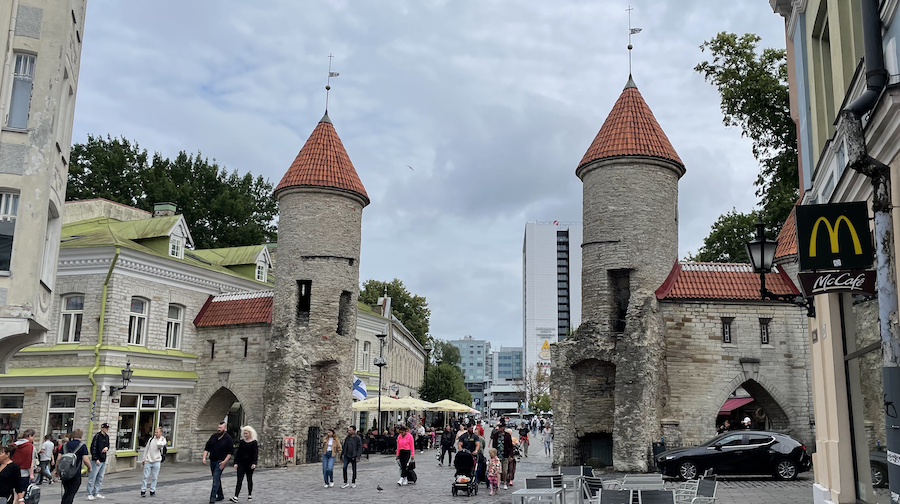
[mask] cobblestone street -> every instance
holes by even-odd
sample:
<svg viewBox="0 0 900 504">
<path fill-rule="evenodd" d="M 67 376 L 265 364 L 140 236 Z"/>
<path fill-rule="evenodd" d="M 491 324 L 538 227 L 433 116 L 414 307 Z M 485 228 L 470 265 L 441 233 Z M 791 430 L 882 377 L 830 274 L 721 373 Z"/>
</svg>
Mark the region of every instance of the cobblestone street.
<svg viewBox="0 0 900 504">
<path fill-rule="evenodd" d="M 476 498 L 452 497 L 450 487 L 453 475 L 453 467 L 438 467 L 433 452 L 417 453 L 418 484 L 401 488 L 397 486 L 398 472 L 393 456 L 374 455 L 367 462 L 364 458 L 359 465 L 357 488 L 341 489 L 342 480 L 340 463 L 335 465 L 335 487 L 324 489 L 320 466 L 315 464 L 289 468 L 259 470 L 255 476 L 254 501 L 269 504 L 302 503 L 362 502 L 373 504 L 465 502 L 485 502 L 510 503 L 512 491 L 523 487 L 525 478 L 550 471 L 550 460 L 541 456 L 524 459 L 518 466 L 516 484 L 497 496 L 489 496 L 482 485 Z M 140 498 L 140 470 L 108 474 L 103 486 L 104 502 L 112 504 L 141 502 L 146 504 L 157 503 L 207 503 L 211 484 L 208 468 L 198 463 L 177 463 L 162 466 L 156 497 Z M 719 484 L 718 501 L 722 504 L 798 504 L 812 501 L 812 473 L 804 473 L 797 481 L 781 482 L 763 478 L 740 478 L 726 479 Z M 43 488 L 42 503 L 59 502 L 60 490 L 58 485 Z M 235 471 L 229 468 L 223 478 L 226 500 L 232 496 L 235 483 Z M 85 480 L 75 502 L 86 501 Z M 246 502 L 246 483 L 240 501 Z M 575 503 L 570 493 L 568 504 Z M 380 484 L 384 491 L 376 490 Z"/>
</svg>

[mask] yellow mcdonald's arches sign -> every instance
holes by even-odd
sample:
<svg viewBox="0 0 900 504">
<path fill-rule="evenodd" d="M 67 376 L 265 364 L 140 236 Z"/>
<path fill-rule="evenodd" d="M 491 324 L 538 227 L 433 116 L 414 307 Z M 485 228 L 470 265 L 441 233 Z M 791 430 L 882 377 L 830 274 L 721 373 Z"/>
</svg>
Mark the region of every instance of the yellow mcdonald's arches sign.
<svg viewBox="0 0 900 504">
<path fill-rule="evenodd" d="M 872 265 L 873 249 L 868 216 L 868 209 L 865 201 L 822 205 L 802 205 L 796 207 L 797 251 L 799 258 L 801 271 L 822 270 L 841 270 L 866 269 Z M 823 227 L 826 232 L 820 232 Z"/>
<path fill-rule="evenodd" d="M 548 340 L 545 340 L 541 349 L 542 350 L 548 350 L 550 349 L 549 342 Z"/>
</svg>

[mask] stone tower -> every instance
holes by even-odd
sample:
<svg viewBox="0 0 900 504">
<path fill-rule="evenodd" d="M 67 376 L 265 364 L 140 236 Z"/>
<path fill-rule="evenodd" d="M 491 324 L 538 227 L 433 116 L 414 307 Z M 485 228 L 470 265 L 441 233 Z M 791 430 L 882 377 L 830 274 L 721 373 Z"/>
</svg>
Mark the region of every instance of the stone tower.
<svg viewBox="0 0 900 504">
<path fill-rule="evenodd" d="M 655 293 L 678 258 L 677 213 L 678 182 L 686 169 L 630 77 L 609 115 L 575 171 L 583 183 L 582 326 L 574 336 L 553 346 L 552 359 L 553 407 L 560 444 L 595 450 L 611 449 L 616 470 L 647 470 L 649 444 L 659 440 L 660 387 L 665 386 L 664 353 L 664 330 Z M 556 463 L 564 463 L 565 450 L 558 450 Z"/>
<path fill-rule="evenodd" d="M 326 112 L 274 191 L 279 204 L 278 247 L 278 265 L 275 288 L 272 331 L 268 348 L 265 382 L 264 445 L 265 465 L 284 462 L 279 449 L 283 438 L 296 437 L 297 460 L 305 460 L 306 442 L 309 435 L 319 436 L 330 427 L 340 433 L 348 425 L 351 409 L 350 385 L 354 362 L 353 346 L 357 315 L 362 210 L 371 202 Z"/>
</svg>

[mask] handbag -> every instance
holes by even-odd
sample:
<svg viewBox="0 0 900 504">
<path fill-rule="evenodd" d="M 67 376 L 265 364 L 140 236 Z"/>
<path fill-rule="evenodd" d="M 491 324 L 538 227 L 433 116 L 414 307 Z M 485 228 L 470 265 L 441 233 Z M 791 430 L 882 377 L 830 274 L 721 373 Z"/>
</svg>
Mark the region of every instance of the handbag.
<svg viewBox="0 0 900 504">
<path fill-rule="evenodd" d="M 408 464 L 407 466 L 407 470 L 413 470 L 417 467 L 416 466 L 415 460 L 411 460 Z"/>
</svg>

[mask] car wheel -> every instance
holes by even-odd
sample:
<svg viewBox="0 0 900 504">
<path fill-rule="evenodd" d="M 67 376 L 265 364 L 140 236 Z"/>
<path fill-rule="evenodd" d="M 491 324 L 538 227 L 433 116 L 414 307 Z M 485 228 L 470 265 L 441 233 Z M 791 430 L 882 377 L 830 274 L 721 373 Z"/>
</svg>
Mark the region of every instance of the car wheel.
<svg viewBox="0 0 900 504">
<path fill-rule="evenodd" d="M 782 459 L 776 464 L 775 471 L 775 476 L 781 480 L 792 480 L 796 478 L 798 473 L 796 464 L 792 461 L 787 459 Z"/>
<path fill-rule="evenodd" d="M 871 466 L 872 483 L 874 487 L 887 487 L 887 469 L 880 464 L 876 463 L 872 463 Z"/>
<path fill-rule="evenodd" d="M 699 473 L 698 467 L 694 462 L 690 461 L 683 461 L 678 467 L 679 477 L 685 480 L 695 479 Z"/>
</svg>

